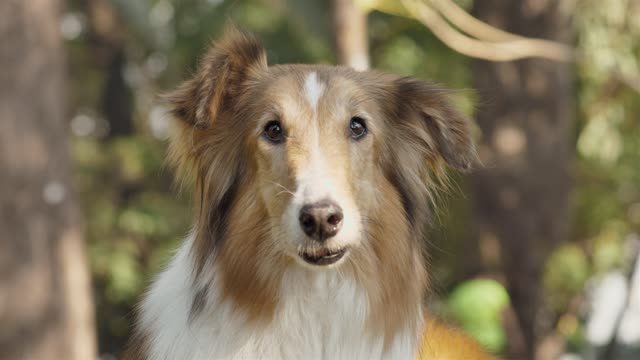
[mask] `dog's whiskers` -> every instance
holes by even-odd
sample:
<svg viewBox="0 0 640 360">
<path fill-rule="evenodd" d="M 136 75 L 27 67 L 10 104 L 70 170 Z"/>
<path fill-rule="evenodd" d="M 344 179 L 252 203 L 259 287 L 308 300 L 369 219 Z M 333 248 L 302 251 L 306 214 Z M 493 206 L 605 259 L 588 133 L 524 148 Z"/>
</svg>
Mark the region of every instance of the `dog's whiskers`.
<svg viewBox="0 0 640 360">
<path fill-rule="evenodd" d="M 294 196 L 295 194 L 286 187 L 283 185 L 277 182 L 272 181 L 268 181 L 271 183 L 283 189 L 275 195 L 278 196 L 284 193 L 290 194 L 290 195 Z"/>
</svg>

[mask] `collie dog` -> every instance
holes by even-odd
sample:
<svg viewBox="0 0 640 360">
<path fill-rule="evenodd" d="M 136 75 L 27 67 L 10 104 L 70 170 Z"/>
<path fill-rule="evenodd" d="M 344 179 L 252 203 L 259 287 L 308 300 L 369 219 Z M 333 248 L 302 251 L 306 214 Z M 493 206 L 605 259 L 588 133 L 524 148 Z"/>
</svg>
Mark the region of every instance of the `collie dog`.
<svg viewBox="0 0 640 360">
<path fill-rule="evenodd" d="M 157 277 L 140 305 L 138 320 L 128 356 L 136 360 L 283 359 L 489 359 L 471 339 L 430 319 L 423 306 L 429 278 L 421 245 L 435 192 L 446 183 L 446 166 L 467 170 L 476 159 L 467 119 L 449 104 L 446 91 L 428 82 L 371 71 L 359 72 L 349 68 L 320 65 L 267 65 L 265 51 L 253 36 L 233 28 L 208 51 L 194 76 L 167 97 L 176 127 L 170 142 L 170 160 L 183 180 L 190 182 L 195 194 L 195 219 L 193 229 L 164 271 Z"/>
</svg>

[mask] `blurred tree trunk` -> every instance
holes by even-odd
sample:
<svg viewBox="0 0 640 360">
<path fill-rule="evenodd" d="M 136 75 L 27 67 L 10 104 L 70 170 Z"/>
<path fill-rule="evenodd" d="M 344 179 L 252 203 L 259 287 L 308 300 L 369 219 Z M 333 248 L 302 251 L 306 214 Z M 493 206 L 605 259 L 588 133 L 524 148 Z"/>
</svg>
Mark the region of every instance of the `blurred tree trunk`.
<svg viewBox="0 0 640 360">
<path fill-rule="evenodd" d="M 71 188 L 71 172 L 67 138 L 64 54 L 63 44 L 59 32 L 60 1 L 51 0 L 2 0 L 0 6 L 0 149 L 0 359 L 21 359 L 28 360 L 51 359 L 88 360 L 96 358 L 93 311 L 89 276 L 78 209 Z"/>
<path fill-rule="evenodd" d="M 476 88 L 480 95 L 477 119 L 483 138 L 479 147 L 480 156 L 485 166 L 472 176 L 475 218 L 479 226 L 478 236 L 481 248 L 499 248 L 501 261 L 524 343 L 524 348 L 513 350 L 509 358 L 540 358 L 540 344 L 553 325 L 551 317 L 543 305 L 542 273 L 545 259 L 552 249 L 567 238 L 569 220 L 570 170 L 573 156 L 571 135 L 573 111 L 571 91 L 572 69 L 566 64 L 537 59 L 500 63 L 473 61 L 473 74 Z M 474 0 L 473 14 L 478 18 L 502 29 L 521 35 L 555 40 L 566 43 L 571 41 L 569 2 L 558 0 L 505 1 L 501 0 Z"/>
<path fill-rule="evenodd" d="M 124 79 L 124 68 L 126 64 L 125 43 L 122 24 L 112 1 L 108 0 L 83 0 L 83 4 L 89 19 L 89 37 L 92 48 L 92 54 L 96 62 L 102 69 L 105 75 L 102 93 L 102 102 L 100 110 L 105 116 L 110 126 L 109 137 L 132 135 L 134 127 L 132 116 L 133 112 L 133 97 L 131 89 Z"/>
<path fill-rule="evenodd" d="M 367 14 L 357 7 L 354 0 L 333 0 L 333 20 L 335 41 L 338 63 L 350 66 L 358 70 L 365 70 L 369 68 L 368 40 L 367 25 Z"/>
</svg>

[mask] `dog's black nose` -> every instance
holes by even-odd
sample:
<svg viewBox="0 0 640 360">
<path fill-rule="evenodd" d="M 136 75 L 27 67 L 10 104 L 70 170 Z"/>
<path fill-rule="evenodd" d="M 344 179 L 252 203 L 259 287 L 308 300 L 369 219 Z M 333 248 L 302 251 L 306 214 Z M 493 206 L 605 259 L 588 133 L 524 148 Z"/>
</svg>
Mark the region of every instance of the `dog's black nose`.
<svg viewBox="0 0 640 360">
<path fill-rule="evenodd" d="M 313 239 L 321 242 L 336 235 L 341 228 L 343 217 L 342 209 L 333 201 L 327 199 L 314 203 L 305 205 L 301 208 L 299 218 L 300 225 L 306 235 Z"/>
</svg>

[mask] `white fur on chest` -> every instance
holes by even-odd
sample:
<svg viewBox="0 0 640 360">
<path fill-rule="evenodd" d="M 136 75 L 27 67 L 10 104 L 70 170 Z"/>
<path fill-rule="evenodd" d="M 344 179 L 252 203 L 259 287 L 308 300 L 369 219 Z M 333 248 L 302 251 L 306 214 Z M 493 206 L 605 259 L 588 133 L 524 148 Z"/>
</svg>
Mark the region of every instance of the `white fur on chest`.
<svg viewBox="0 0 640 360">
<path fill-rule="evenodd" d="M 154 283 L 142 306 L 140 325 L 149 337 L 150 347 L 150 360 L 162 360 L 179 359 L 189 360 L 290 359 L 320 360 L 339 359 L 369 360 L 380 359 L 414 359 L 419 334 L 409 325 L 406 332 L 397 336 L 388 351 L 384 354 L 382 337 L 368 336 L 366 329 L 369 312 L 368 298 L 365 290 L 349 278 L 342 276 L 339 271 L 315 272 L 300 268 L 294 268 L 285 274 L 281 287 L 281 297 L 274 320 L 268 324 L 248 323 L 244 315 L 233 308 L 230 303 L 220 301 L 215 271 L 211 274 L 204 307 L 194 318 L 188 319 L 194 296 L 193 275 L 187 240 L 169 266 Z"/>
</svg>

